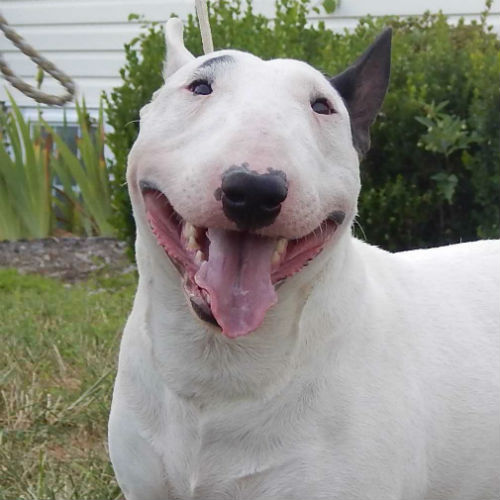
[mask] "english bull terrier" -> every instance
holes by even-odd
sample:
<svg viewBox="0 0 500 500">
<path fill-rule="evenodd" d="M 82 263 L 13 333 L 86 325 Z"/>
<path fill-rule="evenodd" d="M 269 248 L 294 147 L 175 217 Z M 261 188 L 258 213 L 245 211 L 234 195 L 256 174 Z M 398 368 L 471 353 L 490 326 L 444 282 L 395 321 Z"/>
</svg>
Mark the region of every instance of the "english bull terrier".
<svg viewBox="0 0 500 500">
<path fill-rule="evenodd" d="M 226 50 L 195 58 L 183 46 L 181 22 L 172 18 L 166 26 L 167 57 L 164 85 L 141 111 L 140 134 L 129 156 L 128 182 L 137 228 L 138 292 L 123 336 L 109 426 L 110 455 L 119 484 L 128 500 L 178 499 L 227 500 L 281 499 L 378 500 L 405 499 L 494 500 L 500 495 L 499 243 L 488 241 L 393 254 L 354 239 L 351 232 L 360 187 L 358 159 L 369 148 L 369 129 L 382 102 L 389 79 L 391 31 L 384 31 L 352 67 L 330 80 L 305 63 L 293 60 L 263 60 L 244 52 Z"/>
</svg>

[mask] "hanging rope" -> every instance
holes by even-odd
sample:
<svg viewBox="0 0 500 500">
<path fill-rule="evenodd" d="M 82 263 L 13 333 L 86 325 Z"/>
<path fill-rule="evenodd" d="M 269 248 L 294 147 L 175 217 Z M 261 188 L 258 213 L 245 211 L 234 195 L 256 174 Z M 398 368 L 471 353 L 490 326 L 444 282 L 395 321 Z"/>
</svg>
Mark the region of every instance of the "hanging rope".
<svg viewBox="0 0 500 500">
<path fill-rule="evenodd" d="M 210 26 L 208 13 L 207 0 L 195 0 L 195 7 L 199 23 L 201 34 L 203 49 L 205 54 L 215 51 L 214 50 L 211 31 Z"/>
<path fill-rule="evenodd" d="M 0 30 L 2 30 L 7 38 L 36 64 L 60 83 L 68 91 L 64 94 L 59 96 L 48 94 L 37 89 L 25 82 L 15 75 L 6 62 L 0 53 L 0 70 L 3 74 L 5 78 L 12 86 L 16 88 L 24 94 L 38 102 L 50 105 L 56 105 L 61 106 L 70 101 L 74 98 L 75 90 L 75 85 L 71 78 L 59 69 L 51 62 L 42 56 L 10 27 L 4 17 L 0 13 Z"/>
</svg>

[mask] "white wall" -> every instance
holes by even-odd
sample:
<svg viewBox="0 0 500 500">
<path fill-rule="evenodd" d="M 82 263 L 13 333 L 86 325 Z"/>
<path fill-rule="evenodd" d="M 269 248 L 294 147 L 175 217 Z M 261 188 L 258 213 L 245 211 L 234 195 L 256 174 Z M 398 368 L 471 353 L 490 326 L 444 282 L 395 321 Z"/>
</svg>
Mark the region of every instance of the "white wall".
<svg viewBox="0 0 500 500">
<path fill-rule="evenodd" d="M 128 15 L 133 12 L 143 15 L 149 21 L 165 21 L 173 12 L 185 19 L 190 12 L 194 12 L 194 0 L 0 0 L 0 10 L 7 20 L 24 38 L 75 80 L 80 96 L 84 95 L 89 106 L 93 109 L 97 106 L 101 92 L 120 84 L 119 69 L 124 63 L 123 45 L 140 31 L 140 23 L 127 21 Z M 455 19 L 463 15 L 467 18 L 477 17 L 484 8 L 484 0 L 341 0 L 340 6 L 332 16 L 313 16 L 311 20 L 323 19 L 331 29 L 338 30 L 355 26 L 358 18 L 367 14 L 378 16 L 391 14 L 400 15 L 420 14 L 427 10 L 436 11 L 441 10 Z M 0 35 L 0 50 L 15 72 L 33 85 L 37 67 L 13 46 L 10 42 Z M 274 0 L 254 0 L 255 10 L 272 17 L 274 10 Z M 492 21 L 496 31 L 500 34 L 500 0 L 494 0 Z M 33 102 L 14 89 L 9 88 L 18 103 L 25 108 L 33 110 Z M 63 91 L 56 83 L 47 78 L 43 88 L 53 94 Z M 0 81 L 0 100 L 6 100 L 5 81 Z M 57 112 L 52 112 L 51 116 L 57 116 Z"/>
</svg>

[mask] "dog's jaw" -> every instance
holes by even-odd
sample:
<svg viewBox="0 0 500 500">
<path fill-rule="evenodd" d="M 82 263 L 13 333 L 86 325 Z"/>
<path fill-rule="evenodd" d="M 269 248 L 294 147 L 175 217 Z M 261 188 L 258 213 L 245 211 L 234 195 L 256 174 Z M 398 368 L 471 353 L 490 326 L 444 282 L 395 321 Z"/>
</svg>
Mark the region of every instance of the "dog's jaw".
<svg viewBox="0 0 500 500">
<path fill-rule="evenodd" d="M 276 236 L 271 237 L 249 232 L 230 231 L 218 228 L 199 228 L 182 219 L 169 202 L 164 194 L 143 180 L 141 187 L 147 219 L 157 241 L 180 273 L 185 294 L 194 312 L 200 319 L 220 327 L 223 334 L 230 338 L 240 337 L 258 329 L 262 323 L 267 312 L 278 300 L 275 287 L 302 269 L 321 252 L 333 235 L 341 221 L 338 214 L 327 219 L 314 231 L 304 237 L 290 240 Z"/>
</svg>

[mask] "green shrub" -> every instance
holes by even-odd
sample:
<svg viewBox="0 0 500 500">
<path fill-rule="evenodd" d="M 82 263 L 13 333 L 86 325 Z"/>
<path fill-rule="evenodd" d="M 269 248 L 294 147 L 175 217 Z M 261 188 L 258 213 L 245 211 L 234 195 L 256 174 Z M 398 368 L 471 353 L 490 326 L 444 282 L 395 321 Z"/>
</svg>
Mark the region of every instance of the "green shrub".
<svg viewBox="0 0 500 500">
<path fill-rule="evenodd" d="M 392 25 L 394 32 L 391 85 L 381 113 L 373 130 L 372 148 L 362 163 L 363 190 L 360 201 L 358 222 L 368 241 L 388 249 L 396 250 L 498 236 L 499 222 L 499 109 L 500 43 L 487 26 L 487 12 L 477 24 L 449 26 L 443 14 L 429 14 L 408 18 L 362 19 L 353 33 L 333 33 L 321 22 L 313 27 L 306 22 L 311 0 L 278 0 L 273 21 L 254 13 L 250 2 L 243 6 L 241 1 L 216 0 L 211 5 L 211 23 L 215 47 L 244 49 L 264 58 L 284 57 L 302 59 L 328 74 L 336 74 L 356 59 L 385 25 Z M 108 118 L 115 131 L 107 137 L 115 158 L 111 164 L 114 180 L 115 223 L 122 237 L 132 243 L 134 231 L 130 205 L 124 184 L 127 154 L 138 132 L 138 112 L 162 83 L 162 67 L 165 50 L 162 25 L 146 24 L 143 32 L 125 46 L 127 61 L 121 72 L 124 84 L 114 89 L 106 99 Z M 185 31 L 186 46 L 196 55 L 203 53 L 196 19 L 189 17 Z"/>
<path fill-rule="evenodd" d="M 499 143 L 498 139 L 500 94 L 498 84 L 500 73 L 499 40 L 488 31 L 486 15 L 479 24 L 450 26 L 443 15 L 426 15 L 405 20 L 390 19 L 395 31 L 390 89 L 373 133 L 372 149 L 362 167 L 364 189 L 360 201 L 359 219 L 369 240 L 389 249 L 399 249 L 437 245 L 486 237 L 498 237 L 499 223 Z"/>
</svg>

